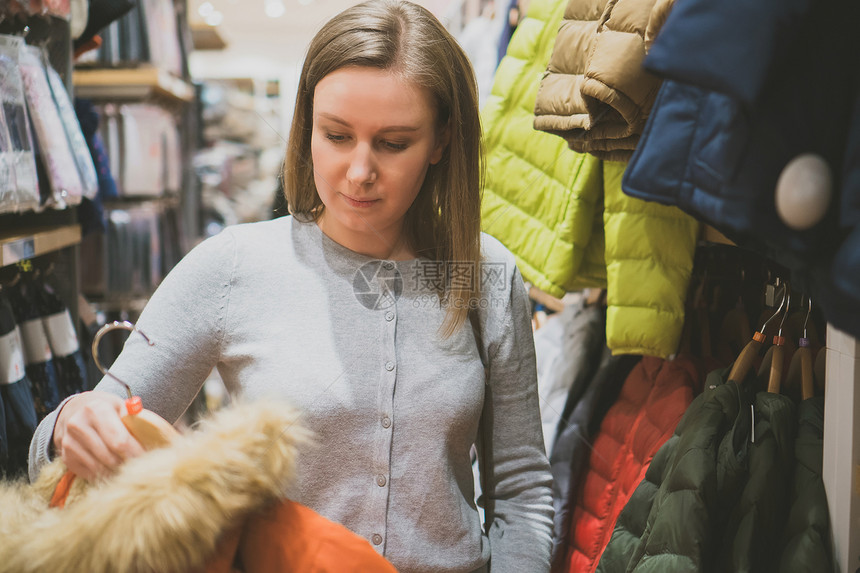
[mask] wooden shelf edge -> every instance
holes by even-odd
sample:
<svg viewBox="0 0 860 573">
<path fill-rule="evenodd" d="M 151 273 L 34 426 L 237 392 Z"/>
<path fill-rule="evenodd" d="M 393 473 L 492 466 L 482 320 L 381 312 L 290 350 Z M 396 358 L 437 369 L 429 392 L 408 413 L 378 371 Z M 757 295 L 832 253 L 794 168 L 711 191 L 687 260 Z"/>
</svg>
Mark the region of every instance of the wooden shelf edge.
<svg viewBox="0 0 860 573">
<path fill-rule="evenodd" d="M 81 239 L 81 230 L 79 225 L 68 225 L 62 227 L 43 229 L 35 229 L 28 232 L 19 232 L 14 235 L 0 236 L 0 267 L 14 264 L 22 260 L 36 257 L 80 243 Z"/>
<path fill-rule="evenodd" d="M 709 225 L 703 224 L 701 228 L 700 240 L 710 243 L 730 245 L 731 246 L 738 246 L 715 228 Z"/>
<path fill-rule="evenodd" d="M 203 23 L 192 23 L 190 27 L 191 31 L 193 47 L 195 51 L 211 51 L 222 50 L 227 47 L 227 43 L 220 34 L 217 28 Z"/>
<path fill-rule="evenodd" d="M 193 101 L 194 89 L 189 83 L 164 70 L 153 67 L 142 67 L 138 68 L 115 68 L 93 69 L 83 68 L 75 69 L 72 76 L 76 96 L 97 99 L 117 98 L 122 99 L 143 99 L 151 95 L 183 102 Z"/>
</svg>

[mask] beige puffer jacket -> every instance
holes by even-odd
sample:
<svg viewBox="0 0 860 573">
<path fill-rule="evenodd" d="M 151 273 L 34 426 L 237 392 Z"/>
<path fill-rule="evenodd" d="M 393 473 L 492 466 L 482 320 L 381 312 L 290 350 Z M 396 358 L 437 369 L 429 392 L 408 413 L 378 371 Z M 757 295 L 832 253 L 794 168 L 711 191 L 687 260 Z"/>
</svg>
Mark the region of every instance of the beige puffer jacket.
<svg viewBox="0 0 860 573">
<path fill-rule="evenodd" d="M 603 159 L 621 161 L 629 160 L 643 130 L 661 82 L 657 77 L 645 71 L 641 65 L 647 51 L 666 18 L 674 0 L 569 0 L 548 67 L 540 85 L 535 104 L 534 128 L 564 137 L 573 151 L 591 153 Z"/>
</svg>

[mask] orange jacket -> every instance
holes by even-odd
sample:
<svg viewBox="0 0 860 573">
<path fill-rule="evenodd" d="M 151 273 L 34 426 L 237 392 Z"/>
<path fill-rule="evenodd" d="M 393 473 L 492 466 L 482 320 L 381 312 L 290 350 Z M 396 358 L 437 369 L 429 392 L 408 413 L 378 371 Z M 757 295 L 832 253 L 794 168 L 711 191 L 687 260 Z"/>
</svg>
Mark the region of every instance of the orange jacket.
<svg viewBox="0 0 860 573">
<path fill-rule="evenodd" d="M 243 573 L 271 573 L 290 572 L 313 573 L 396 573 L 396 569 L 385 559 L 375 551 L 367 541 L 342 526 L 327 519 L 305 506 L 286 499 L 263 514 L 249 517 L 243 526 L 228 532 L 218 547 L 217 552 L 204 569 L 205 573 L 234 573 L 234 563 L 240 563 Z"/>
<path fill-rule="evenodd" d="M 226 532 L 214 555 L 200 573 L 236 573 L 234 565 L 239 564 L 243 573 L 397 573 L 395 568 L 372 548 L 368 542 L 341 525 L 330 521 L 309 508 L 293 501 L 284 500 L 265 512 L 248 517 L 243 525 Z M 50 507 L 64 507 L 74 475 L 68 471 L 59 482 L 50 503 Z"/>
</svg>

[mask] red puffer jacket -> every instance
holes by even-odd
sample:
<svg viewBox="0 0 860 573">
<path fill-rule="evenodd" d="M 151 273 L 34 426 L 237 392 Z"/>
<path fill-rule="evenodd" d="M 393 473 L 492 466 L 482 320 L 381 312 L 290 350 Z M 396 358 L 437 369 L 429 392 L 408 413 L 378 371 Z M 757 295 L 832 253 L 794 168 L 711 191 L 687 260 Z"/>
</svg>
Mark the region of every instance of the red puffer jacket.
<svg viewBox="0 0 860 573">
<path fill-rule="evenodd" d="M 573 573 L 593 573 L 610 538 L 617 518 L 633 491 L 642 479 L 655 453 L 671 435 L 701 385 L 701 370 L 691 358 L 683 355 L 670 361 L 646 356 L 636 365 L 627 378 L 617 401 L 608 411 L 595 438 L 589 462 L 581 478 L 570 530 L 570 541 L 563 570 Z"/>
</svg>

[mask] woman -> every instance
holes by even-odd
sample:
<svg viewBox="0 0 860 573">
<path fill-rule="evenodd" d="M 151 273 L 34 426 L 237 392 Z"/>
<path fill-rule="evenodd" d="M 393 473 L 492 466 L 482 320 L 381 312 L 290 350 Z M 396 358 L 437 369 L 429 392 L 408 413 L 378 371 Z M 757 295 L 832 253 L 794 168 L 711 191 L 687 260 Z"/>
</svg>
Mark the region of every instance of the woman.
<svg viewBox="0 0 860 573">
<path fill-rule="evenodd" d="M 447 31 L 423 8 L 398 0 L 373 0 L 346 10 L 326 24 L 312 41 L 301 76 L 285 168 L 285 189 L 292 216 L 229 228 L 191 251 L 162 283 L 137 322 L 156 346 L 131 336 L 111 371 L 130 383 L 147 408 L 175 421 L 196 395 L 210 370 L 216 366 L 230 392 L 249 400 L 277 394 L 297 405 L 317 440 L 299 456 L 297 480 L 287 495 L 364 537 L 400 571 L 511 571 L 532 573 L 548 570 L 552 511 L 548 465 L 543 451 L 528 300 L 512 255 L 494 239 L 480 234 L 480 130 L 474 77 L 468 60 Z M 73 397 L 41 423 L 31 446 L 31 468 L 35 473 L 54 449 L 78 475 L 95 479 L 141 450 L 119 421 L 122 388 L 105 378 L 94 391 Z M 475 504 L 470 449 L 477 442 L 487 526 L 484 532 Z"/>
</svg>

